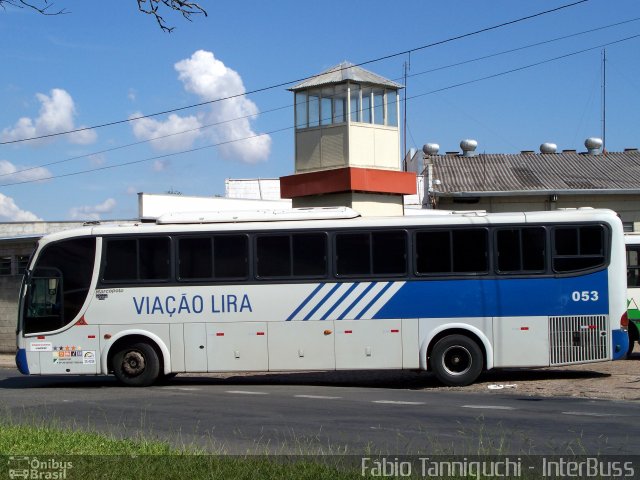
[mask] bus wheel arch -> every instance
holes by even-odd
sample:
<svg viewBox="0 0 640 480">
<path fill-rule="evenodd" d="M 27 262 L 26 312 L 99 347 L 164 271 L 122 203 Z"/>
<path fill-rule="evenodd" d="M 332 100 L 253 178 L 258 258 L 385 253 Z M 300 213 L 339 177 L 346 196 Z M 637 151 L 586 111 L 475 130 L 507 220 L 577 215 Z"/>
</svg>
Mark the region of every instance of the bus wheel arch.
<svg viewBox="0 0 640 480">
<path fill-rule="evenodd" d="M 116 340 L 110 348 L 108 354 L 107 363 L 109 372 L 114 374 L 121 383 L 130 386 L 148 386 L 156 382 L 164 374 L 164 356 L 161 348 L 155 341 L 145 335 L 126 335 Z"/>
<path fill-rule="evenodd" d="M 473 383 L 487 367 L 487 352 L 483 341 L 474 333 L 465 329 L 450 329 L 440 332 L 430 340 L 426 355 L 428 371 L 434 372 L 439 381 L 449 386 L 464 386 Z"/>
</svg>

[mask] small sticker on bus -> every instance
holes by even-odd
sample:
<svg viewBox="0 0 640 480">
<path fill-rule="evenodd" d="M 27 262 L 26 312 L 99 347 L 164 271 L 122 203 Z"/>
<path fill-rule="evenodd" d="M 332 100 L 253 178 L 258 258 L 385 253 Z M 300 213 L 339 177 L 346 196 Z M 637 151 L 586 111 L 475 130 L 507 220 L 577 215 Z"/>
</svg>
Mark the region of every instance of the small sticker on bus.
<svg viewBox="0 0 640 480">
<path fill-rule="evenodd" d="M 31 342 L 30 345 L 30 351 L 42 351 L 46 352 L 53 351 L 53 347 L 51 342 Z"/>
<path fill-rule="evenodd" d="M 88 365 L 93 365 L 96 363 L 95 352 L 96 351 L 85 351 L 83 357 L 83 364 Z"/>
</svg>

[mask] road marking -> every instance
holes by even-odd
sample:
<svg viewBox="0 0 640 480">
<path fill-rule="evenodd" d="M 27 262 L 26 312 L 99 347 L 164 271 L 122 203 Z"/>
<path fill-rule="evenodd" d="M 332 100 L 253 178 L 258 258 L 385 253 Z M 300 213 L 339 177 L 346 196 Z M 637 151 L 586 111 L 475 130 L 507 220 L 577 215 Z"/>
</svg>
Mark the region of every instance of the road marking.
<svg viewBox="0 0 640 480">
<path fill-rule="evenodd" d="M 295 398 L 299 398 L 316 399 L 328 399 L 326 400 L 335 399 L 339 399 L 343 397 L 331 396 L 311 395 L 294 395 Z"/>
<path fill-rule="evenodd" d="M 169 386 L 163 386 L 158 388 L 168 390 L 189 391 L 199 391 L 202 389 L 195 387 L 187 387 Z"/>
<path fill-rule="evenodd" d="M 568 411 L 566 412 L 561 412 L 562 414 L 569 415 L 580 416 L 603 417 L 614 417 L 627 416 L 625 415 L 609 413 L 584 412 L 574 411 Z"/>
<path fill-rule="evenodd" d="M 386 404 L 408 405 L 424 405 L 427 403 L 423 402 L 402 401 L 382 400 L 376 400 L 371 403 Z"/>
<path fill-rule="evenodd" d="M 463 405 L 462 408 L 480 409 L 501 410 L 515 410 L 515 407 L 505 406 L 480 405 Z"/>
<path fill-rule="evenodd" d="M 248 391 L 234 390 L 232 391 L 226 391 L 226 393 L 233 394 L 237 394 L 256 395 L 267 395 L 269 394 L 265 392 L 253 391 Z"/>
</svg>

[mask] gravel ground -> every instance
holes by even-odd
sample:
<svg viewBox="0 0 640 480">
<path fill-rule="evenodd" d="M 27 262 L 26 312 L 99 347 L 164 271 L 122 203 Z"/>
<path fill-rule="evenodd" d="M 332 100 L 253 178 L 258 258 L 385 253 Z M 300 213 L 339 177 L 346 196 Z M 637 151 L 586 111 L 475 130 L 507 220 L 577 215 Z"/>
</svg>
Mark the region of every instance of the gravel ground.
<svg viewBox="0 0 640 480">
<path fill-rule="evenodd" d="M 416 390 L 450 390 L 507 394 L 550 397 L 554 396 L 625 400 L 640 400 L 640 349 L 637 345 L 631 359 L 609 362 L 595 363 L 572 366 L 531 369 L 510 369 L 485 372 L 475 384 L 465 387 L 442 387 L 432 375 L 421 372 L 381 371 L 359 371 L 276 373 L 181 374 L 173 381 L 177 384 L 210 383 L 215 384 L 221 382 L 238 385 L 275 384 L 291 384 L 341 386 L 354 386 L 376 388 L 406 388 Z M 0 354 L 0 367 L 15 368 L 13 356 Z"/>
</svg>

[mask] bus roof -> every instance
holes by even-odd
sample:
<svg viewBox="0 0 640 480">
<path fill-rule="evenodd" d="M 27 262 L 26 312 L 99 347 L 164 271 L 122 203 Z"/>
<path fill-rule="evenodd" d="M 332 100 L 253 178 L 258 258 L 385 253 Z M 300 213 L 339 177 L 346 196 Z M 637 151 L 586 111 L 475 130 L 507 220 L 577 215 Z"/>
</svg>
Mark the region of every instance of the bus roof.
<svg viewBox="0 0 640 480">
<path fill-rule="evenodd" d="M 607 209 L 567 209 L 550 211 L 528 212 L 487 213 L 483 211 L 460 211 L 424 210 L 424 213 L 390 217 L 360 217 L 354 210 L 342 208 L 333 210 L 321 209 L 302 209 L 297 212 L 287 212 L 280 214 L 264 211 L 259 214 L 255 212 L 244 212 L 236 218 L 206 221 L 187 223 L 188 215 L 168 217 L 173 218 L 173 222 L 161 223 L 93 224 L 87 226 L 50 234 L 44 237 L 42 243 L 80 236 L 95 236 L 165 233 L 179 233 L 251 231 L 265 231 L 303 229 L 336 229 L 348 227 L 373 228 L 391 227 L 396 228 L 429 226 L 519 224 L 527 223 L 540 224 L 560 222 L 600 221 L 611 224 L 619 223 L 621 230 L 622 226 L 616 213 Z M 223 212 L 226 216 L 231 217 L 233 212 Z M 268 218 L 259 218 L 259 217 L 272 215 Z"/>
</svg>

